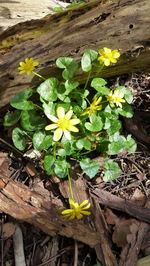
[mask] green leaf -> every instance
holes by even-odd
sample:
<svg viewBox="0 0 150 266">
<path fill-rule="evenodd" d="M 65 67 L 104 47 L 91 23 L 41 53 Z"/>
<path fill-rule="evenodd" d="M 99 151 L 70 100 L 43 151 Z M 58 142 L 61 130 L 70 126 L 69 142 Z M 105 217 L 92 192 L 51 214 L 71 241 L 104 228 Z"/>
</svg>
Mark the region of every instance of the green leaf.
<svg viewBox="0 0 150 266">
<path fill-rule="evenodd" d="M 103 127 L 103 123 L 101 117 L 97 116 L 95 115 L 97 114 L 92 114 L 90 117 L 90 123 L 88 122 L 85 123 L 86 130 L 87 128 L 89 131 L 96 132 L 101 131 Z"/>
<path fill-rule="evenodd" d="M 21 126 L 22 126 L 24 130 L 31 131 L 39 130 L 45 127 L 46 125 L 46 119 L 44 118 L 38 113 L 34 110 L 30 110 L 28 111 L 22 111 L 21 116 Z"/>
<path fill-rule="evenodd" d="M 81 66 L 83 71 L 87 72 L 91 70 L 92 68 L 92 62 L 97 59 L 97 57 L 98 53 L 95 51 L 90 49 L 86 51 L 85 51 L 81 59 Z"/>
<path fill-rule="evenodd" d="M 132 135 L 128 135 L 127 138 L 126 145 L 126 149 L 131 152 L 135 152 L 137 148 L 137 145 L 135 141 L 131 136 Z"/>
<path fill-rule="evenodd" d="M 44 112 L 46 116 L 50 115 L 54 115 L 55 117 L 55 113 L 56 103 L 51 102 L 47 103 L 44 102 L 42 106 L 43 106 Z"/>
<path fill-rule="evenodd" d="M 133 100 L 133 96 L 131 90 L 129 88 L 122 86 L 120 86 L 115 89 L 118 89 L 122 92 L 124 93 L 124 97 L 128 104 L 131 104 Z"/>
<path fill-rule="evenodd" d="M 15 124 L 19 121 L 21 115 L 21 111 L 19 110 L 15 110 L 14 112 L 6 113 L 6 115 L 4 117 L 4 124 L 3 122 L 4 126 L 11 126 Z"/>
<path fill-rule="evenodd" d="M 59 57 L 56 61 L 57 68 L 58 67 L 62 69 L 69 68 L 70 64 L 72 63 L 73 59 L 69 57 Z"/>
<path fill-rule="evenodd" d="M 10 104 L 13 107 L 20 110 L 31 110 L 35 108 L 34 103 L 31 101 L 27 101 L 27 99 L 31 97 L 33 93 L 32 89 L 27 89 L 18 93 L 11 99 Z"/>
<path fill-rule="evenodd" d="M 67 57 L 59 57 L 56 61 L 57 68 L 58 67 L 65 70 L 62 73 L 63 78 L 66 80 L 72 79 L 72 77 L 73 77 L 75 73 L 78 68 L 78 64 L 73 58 Z"/>
<path fill-rule="evenodd" d="M 52 155 L 46 155 L 44 158 L 44 168 L 47 174 L 49 175 L 54 174 L 54 170 L 52 169 L 54 169 L 55 161 L 56 160 L 54 156 Z"/>
<path fill-rule="evenodd" d="M 106 182 L 110 182 L 115 179 L 117 179 L 122 172 L 120 168 L 117 163 L 110 159 L 106 158 L 105 161 L 105 166 L 104 164 L 105 171 L 103 179 Z"/>
<path fill-rule="evenodd" d="M 75 89 L 79 86 L 79 82 L 74 81 L 66 80 L 65 84 L 66 92 L 65 90 L 65 95 L 68 95 L 71 91 Z"/>
<path fill-rule="evenodd" d="M 44 100 L 52 102 L 57 100 L 57 94 L 58 80 L 55 78 L 50 78 L 41 83 L 39 87 L 38 86 L 37 91 Z"/>
<path fill-rule="evenodd" d="M 104 127 L 104 129 L 106 129 L 110 128 L 111 124 L 111 120 L 110 119 L 106 117 Z"/>
<path fill-rule="evenodd" d="M 67 175 L 67 169 L 70 168 L 70 164 L 64 159 L 58 159 L 60 160 L 56 160 L 55 163 L 54 171 L 56 175 L 60 178 L 65 178 Z"/>
<path fill-rule="evenodd" d="M 61 149 L 61 148 L 57 150 L 57 154 L 62 157 L 64 157 L 68 155 L 65 149 Z"/>
<path fill-rule="evenodd" d="M 15 146 L 15 147 L 21 151 L 23 151 L 25 149 L 27 141 L 27 137 L 23 130 L 22 130 L 19 128 L 15 128 L 14 130 L 13 128 L 12 135 L 12 139 Z"/>
<path fill-rule="evenodd" d="M 123 116 L 129 118 L 130 118 L 134 115 L 133 114 L 132 108 L 129 104 L 125 103 L 123 104 L 123 108 L 118 108 L 118 113 Z"/>
<path fill-rule="evenodd" d="M 125 151 L 125 142 L 123 138 L 122 139 L 120 138 L 121 139 L 116 142 L 115 141 L 111 142 L 108 146 L 108 152 L 106 152 L 110 155 L 114 155 L 119 153 L 123 151 L 124 149 Z"/>
<path fill-rule="evenodd" d="M 108 95 L 110 91 L 107 87 L 104 86 L 108 83 L 103 79 L 101 78 L 94 78 L 91 83 L 91 87 L 95 88 L 98 92 L 100 92 L 101 95 Z"/>
<path fill-rule="evenodd" d="M 83 171 L 91 178 L 92 178 L 98 173 L 99 167 L 99 162 L 97 161 L 90 161 L 90 160 L 89 158 L 85 158 L 87 159 L 82 159 L 84 160 L 80 161 L 80 166 Z"/>
<path fill-rule="evenodd" d="M 38 150 L 42 150 L 47 149 L 52 145 L 53 141 L 53 136 L 51 135 L 47 135 L 46 132 L 42 131 L 37 131 L 39 132 L 35 132 L 33 136 L 33 143 L 34 149 Z"/>
<path fill-rule="evenodd" d="M 115 132 L 119 131 L 120 127 L 121 129 L 121 122 L 118 120 L 111 120 L 111 124 L 109 128 L 108 127 L 107 132 L 109 135 L 113 135 Z"/>
<path fill-rule="evenodd" d="M 83 139 L 79 139 L 76 143 L 76 145 L 79 150 L 82 150 L 83 148 L 90 151 L 91 149 L 91 142 L 86 138 L 81 138 Z"/>
</svg>

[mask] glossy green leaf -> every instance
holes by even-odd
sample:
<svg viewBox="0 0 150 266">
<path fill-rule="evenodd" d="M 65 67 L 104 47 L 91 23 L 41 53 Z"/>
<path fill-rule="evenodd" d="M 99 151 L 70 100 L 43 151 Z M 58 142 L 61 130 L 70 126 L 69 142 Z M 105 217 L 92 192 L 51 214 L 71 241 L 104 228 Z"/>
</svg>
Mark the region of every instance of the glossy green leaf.
<svg viewBox="0 0 150 266">
<path fill-rule="evenodd" d="M 66 92 L 65 90 L 65 95 L 68 95 L 71 91 L 75 89 L 79 86 L 79 82 L 74 81 L 66 80 L 65 84 Z"/>
<path fill-rule="evenodd" d="M 35 132 L 33 136 L 33 143 L 34 149 L 38 150 L 42 150 L 47 149 L 52 145 L 53 141 L 53 136 L 49 134 L 49 135 L 45 133 L 47 132 L 41 131 L 37 131 L 39 132 Z"/>
<path fill-rule="evenodd" d="M 21 111 L 20 110 L 16 110 L 13 112 L 6 113 L 6 115 L 4 117 L 4 124 L 3 122 L 4 126 L 11 126 L 15 124 L 19 121 L 21 115 Z"/>
<path fill-rule="evenodd" d="M 137 148 L 137 145 L 135 141 L 131 136 L 132 135 L 128 135 L 127 137 L 126 144 L 126 149 L 131 152 L 135 152 Z"/>
<path fill-rule="evenodd" d="M 130 118 L 134 115 L 133 114 L 132 108 L 129 104 L 125 103 L 123 104 L 123 108 L 118 108 L 118 113 L 123 116 L 129 118 Z"/>
<path fill-rule="evenodd" d="M 83 148 L 90 151 L 91 149 L 91 142 L 86 138 L 81 138 L 83 139 L 79 139 L 76 143 L 76 145 L 79 150 L 82 150 Z"/>
<path fill-rule="evenodd" d="M 31 97 L 33 93 L 32 89 L 27 89 L 18 93 L 11 99 L 10 104 L 13 107 L 20 110 L 31 110 L 35 108 L 35 107 L 32 101 L 28 101 L 27 99 Z"/>
<path fill-rule="evenodd" d="M 133 95 L 130 89 L 124 86 L 120 86 L 115 89 L 118 89 L 122 92 L 124 93 L 124 97 L 128 104 L 131 104 L 133 100 Z"/>
<path fill-rule="evenodd" d="M 75 73 L 78 68 L 78 64 L 73 58 L 67 57 L 59 57 L 56 61 L 57 68 L 58 67 L 62 69 L 64 69 L 62 73 L 63 78 L 66 80 L 72 79 L 72 77 L 73 77 Z"/>
<path fill-rule="evenodd" d="M 54 174 L 54 167 L 56 158 L 52 155 L 46 155 L 44 158 L 44 168 L 47 174 L 49 175 Z"/>
<path fill-rule="evenodd" d="M 105 158 L 105 166 L 104 164 L 105 171 L 103 179 L 106 182 L 111 182 L 113 180 L 117 179 L 122 172 L 122 171 L 117 163 L 112 160 L 107 158 L 106 160 Z"/>
<path fill-rule="evenodd" d="M 57 90 L 58 84 L 59 84 L 57 79 L 55 78 L 50 78 L 41 83 L 39 87 L 38 86 L 37 91 L 43 99 L 47 101 L 52 102 L 57 100 Z"/>
<path fill-rule="evenodd" d="M 98 91 L 101 95 L 108 95 L 110 91 L 107 87 L 104 86 L 108 83 L 103 79 L 101 78 L 94 78 L 91 83 L 91 87 L 92 87 Z"/>
<path fill-rule="evenodd" d="M 18 150 L 22 151 L 26 148 L 27 138 L 27 137 L 23 130 L 19 128 L 15 128 L 14 130 L 13 128 L 12 135 L 12 139 L 15 146 Z"/>
<path fill-rule="evenodd" d="M 100 165 L 99 167 L 99 162 L 97 161 L 91 161 L 89 160 L 91 159 L 87 158 L 80 161 L 80 166 L 83 171 L 91 178 L 93 178 L 98 172 Z"/>
<path fill-rule="evenodd" d="M 85 125 L 86 129 L 90 130 L 88 131 L 96 132 L 101 131 L 103 127 L 103 123 L 101 117 L 97 116 L 95 115 L 97 114 L 92 114 L 90 117 L 90 122 L 86 122 Z"/>
<path fill-rule="evenodd" d="M 28 111 L 22 111 L 21 116 L 21 126 L 22 126 L 24 130 L 31 131 L 36 131 L 42 129 L 46 126 L 46 119 L 39 114 L 39 113 L 34 110 L 30 110 Z"/>
<path fill-rule="evenodd" d="M 121 122 L 118 120 L 111 120 L 110 122 L 111 124 L 109 128 L 107 129 L 107 133 L 110 135 L 112 135 L 116 132 L 120 130 L 121 126 Z"/>
<path fill-rule="evenodd" d="M 44 112 L 46 116 L 50 115 L 54 115 L 55 116 L 56 103 L 51 102 L 47 103 L 44 102 L 42 106 L 43 106 Z"/>
<path fill-rule="evenodd" d="M 92 62 L 97 59 L 97 57 L 98 53 L 95 51 L 90 49 L 86 51 L 85 51 L 81 59 L 81 66 L 83 71 L 87 72 L 91 70 L 92 68 Z"/>
<path fill-rule="evenodd" d="M 64 159 L 57 159 L 55 162 L 54 171 L 56 175 L 60 178 L 65 178 L 67 175 L 67 169 L 70 168 L 70 164 Z"/>
<path fill-rule="evenodd" d="M 118 154 L 124 150 L 125 148 L 125 140 L 124 142 L 123 138 L 121 142 L 121 138 L 120 140 L 115 142 L 116 141 L 111 142 L 108 146 L 108 152 L 106 152 L 110 155 L 113 155 Z"/>
</svg>

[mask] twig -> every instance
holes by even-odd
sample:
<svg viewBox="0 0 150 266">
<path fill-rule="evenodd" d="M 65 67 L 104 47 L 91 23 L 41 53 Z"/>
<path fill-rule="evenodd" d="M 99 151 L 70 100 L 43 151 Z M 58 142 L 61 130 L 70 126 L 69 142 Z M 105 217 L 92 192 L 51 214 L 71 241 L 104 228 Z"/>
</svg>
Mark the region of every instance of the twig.
<svg viewBox="0 0 150 266">
<path fill-rule="evenodd" d="M 0 138 L 0 142 L 1 142 L 13 150 L 19 154 L 23 157 L 23 153 L 18 150 L 12 145 L 4 140 L 5 139 Z"/>
<path fill-rule="evenodd" d="M 78 245 L 76 240 L 75 239 L 75 244 L 74 257 L 74 266 L 78 266 Z"/>
<path fill-rule="evenodd" d="M 14 254 L 15 260 L 15 266 L 26 266 L 24 253 L 23 242 L 23 238 L 21 229 L 18 224 L 17 226 L 16 224 L 16 229 L 14 234 L 13 237 Z"/>
</svg>

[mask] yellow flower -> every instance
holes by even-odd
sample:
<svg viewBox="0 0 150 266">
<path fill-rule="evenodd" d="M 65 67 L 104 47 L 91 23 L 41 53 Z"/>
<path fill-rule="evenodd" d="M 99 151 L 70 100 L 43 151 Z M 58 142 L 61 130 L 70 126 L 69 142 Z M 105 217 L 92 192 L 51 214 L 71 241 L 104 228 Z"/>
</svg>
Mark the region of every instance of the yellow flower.
<svg viewBox="0 0 150 266">
<path fill-rule="evenodd" d="M 106 97 L 110 104 L 115 104 L 121 108 L 122 108 L 122 103 L 123 103 L 126 101 L 123 99 L 124 95 L 123 93 L 118 90 L 120 89 L 116 89 L 113 94 L 112 90 L 109 95 L 106 96 Z"/>
<path fill-rule="evenodd" d="M 98 60 L 102 63 L 104 63 L 105 66 L 109 66 L 112 63 L 116 63 L 117 61 L 116 59 L 120 57 L 120 54 L 118 50 L 112 50 L 108 48 L 104 47 L 103 49 L 99 49 L 98 52 L 100 56 L 99 58 L 98 56 Z"/>
<path fill-rule="evenodd" d="M 58 107 L 57 110 L 57 114 L 58 118 L 54 116 L 50 115 L 47 115 L 48 118 L 54 122 L 55 122 L 55 124 L 51 124 L 45 127 L 45 130 L 51 130 L 57 128 L 54 132 L 54 135 L 53 140 L 55 141 L 59 141 L 63 134 L 63 132 L 65 136 L 68 140 L 72 140 L 71 139 L 70 131 L 74 132 L 78 132 L 79 130 L 74 125 L 81 123 L 79 119 L 70 119 L 73 113 L 72 109 L 71 111 L 70 109 L 65 115 L 65 111 L 63 107 Z"/>
<path fill-rule="evenodd" d="M 30 75 L 35 68 L 35 66 L 36 66 L 40 63 L 33 61 L 33 58 L 25 58 L 25 61 L 23 62 L 18 63 L 20 64 L 20 67 L 17 68 L 22 71 L 19 72 L 19 74 L 22 74 L 27 73 L 25 74 Z"/>
<path fill-rule="evenodd" d="M 92 213 L 88 211 L 84 211 L 88 209 L 89 209 L 91 205 L 88 200 L 84 200 L 80 205 L 76 202 L 73 201 L 75 200 L 69 199 L 70 209 L 67 209 L 61 212 L 62 215 L 64 215 L 64 217 L 69 219 L 71 220 L 75 218 L 80 219 L 84 218 L 83 217 L 83 215 L 89 215 Z"/>
<path fill-rule="evenodd" d="M 93 113 L 102 109 L 102 105 L 97 105 L 101 102 L 102 98 L 103 97 L 98 97 L 100 98 L 95 98 L 88 108 L 80 115 L 82 116 L 87 115 L 91 115 Z"/>
</svg>

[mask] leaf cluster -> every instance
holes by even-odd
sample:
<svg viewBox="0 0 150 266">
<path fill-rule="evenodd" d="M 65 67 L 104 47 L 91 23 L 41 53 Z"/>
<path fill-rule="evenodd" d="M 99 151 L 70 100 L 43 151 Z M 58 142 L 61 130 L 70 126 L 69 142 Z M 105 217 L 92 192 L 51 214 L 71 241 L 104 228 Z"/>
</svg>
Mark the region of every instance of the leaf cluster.
<svg viewBox="0 0 150 266">
<path fill-rule="evenodd" d="M 105 66 L 99 64 L 97 59 L 99 54 L 95 51 L 90 49 L 83 54 L 80 64 L 70 57 L 59 57 L 56 61 L 56 66 L 62 70 L 62 80 L 59 80 L 55 77 L 50 77 L 43 82 L 35 89 L 28 89 L 18 93 L 11 99 L 10 104 L 15 110 L 6 114 L 4 118 L 4 126 L 13 126 L 12 135 L 13 142 L 17 149 L 23 151 L 32 145 L 34 149 L 41 152 L 44 169 L 48 175 L 56 174 L 60 179 L 66 177 L 68 169 L 71 167 L 71 159 L 75 159 L 79 161 L 81 169 L 91 178 L 95 177 L 100 169 L 105 170 L 103 181 L 108 182 L 116 178 L 121 174 L 121 170 L 118 165 L 110 156 L 116 155 L 124 150 L 132 152 L 136 151 L 136 144 L 134 140 L 130 135 L 126 137 L 120 134 L 122 126 L 120 119 L 121 115 L 130 119 L 133 115 L 131 105 L 133 98 L 131 91 L 122 85 L 116 88 L 123 93 L 125 101 L 122 105 L 122 108 L 110 103 L 107 98 L 111 91 L 107 85 L 107 81 L 99 77 L 88 79 L 85 84 L 80 84 L 76 78 L 76 72 L 80 69 L 89 76 L 93 67 L 97 67 L 97 72 Z M 49 115 L 56 116 L 56 111 L 59 106 L 63 107 L 67 113 L 71 108 L 73 111 L 73 118 L 80 118 L 80 123 L 78 126 L 79 132 L 71 133 L 72 137 L 70 141 L 63 136 L 58 142 L 53 141 L 53 136 L 55 129 L 50 131 L 45 131 L 45 126 L 52 123 L 48 118 Z M 100 96 L 102 99 L 100 103 L 101 108 L 97 109 L 90 109 L 94 99 L 98 99 Z M 102 169 L 97 159 L 93 160 L 93 156 L 98 156 L 103 153 L 105 159 L 105 163 Z M 85 115 L 82 114 L 86 111 Z"/>
</svg>

